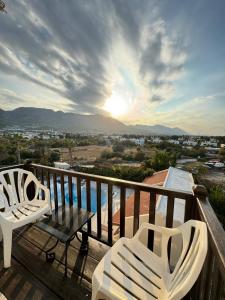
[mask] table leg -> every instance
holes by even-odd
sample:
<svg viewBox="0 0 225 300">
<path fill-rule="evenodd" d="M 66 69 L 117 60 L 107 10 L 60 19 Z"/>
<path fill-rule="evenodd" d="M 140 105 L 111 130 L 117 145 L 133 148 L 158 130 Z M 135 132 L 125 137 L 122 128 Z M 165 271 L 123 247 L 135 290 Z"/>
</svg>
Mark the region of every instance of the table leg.
<svg viewBox="0 0 225 300">
<path fill-rule="evenodd" d="M 81 244 L 80 251 L 82 254 L 87 254 L 88 252 L 88 233 L 84 232 L 82 232 L 82 240 Z"/>
<path fill-rule="evenodd" d="M 49 248 L 46 252 L 45 250 L 46 257 L 46 261 L 52 263 L 54 261 L 55 257 L 55 252 L 49 252 L 51 251 L 56 247 L 59 241 L 58 238 L 56 242 L 51 248 Z"/>
<path fill-rule="evenodd" d="M 68 248 L 70 244 L 70 241 L 68 241 L 67 243 L 66 241 L 65 248 L 65 273 L 64 274 L 66 278 L 67 276 L 67 267 L 68 261 L 67 263 L 68 259 Z"/>
</svg>

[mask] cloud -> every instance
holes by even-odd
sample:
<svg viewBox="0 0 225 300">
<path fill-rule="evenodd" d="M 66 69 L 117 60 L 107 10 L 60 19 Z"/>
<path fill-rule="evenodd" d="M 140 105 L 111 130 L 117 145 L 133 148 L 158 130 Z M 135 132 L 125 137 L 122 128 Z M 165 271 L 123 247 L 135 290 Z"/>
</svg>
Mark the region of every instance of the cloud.
<svg viewBox="0 0 225 300">
<path fill-rule="evenodd" d="M 64 98 L 58 97 L 54 97 L 54 95 L 50 92 L 49 91 L 47 95 L 45 94 L 44 94 L 40 96 L 34 96 L 29 94 L 21 93 L 16 93 L 10 90 L 6 89 L 0 89 L 0 93 L 1 107 L 2 109 L 2 107 L 7 110 L 11 110 L 16 108 L 19 107 L 35 107 L 39 108 L 41 102 L 46 103 L 45 108 L 47 108 L 52 109 L 56 111 L 60 109 L 64 111 L 68 111 L 68 107 L 71 103 Z M 53 99 L 55 99 L 51 101 L 49 101 L 49 97 Z"/>
<path fill-rule="evenodd" d="M 159 19 L 154 23 L 146 27 L 142 38 L 143 50 L 141 54 L 140 69 L 141 74 L 147 81 L 150 89 L 152 93 L 151 97 L 152 101 L 161 101 L 169 99 L 174 95 L 175 91 L 174 85 L 174 81 L 182 77 L 183 73 L 184 66 L 186 59 L 186 54 L 184 50 L 178 43 L 175 38 L 169 38 L 166 28 L 166 24 L 163 20 Z"/>
<path fill-rule="evenodd" d="M 162 124 L 174 127 L 177 126 L 181 127 L 188 132 L 192 134 L 202 134 L 213 135 L 217 134 L 220 135 L 224 135 L 225 129 L 224 116 L 225 118 L 225 109 L 224 105 L 225 97 L 225 93 L 217 94 L 196 97 L 185 102 L 174 108 L 164 112 L 159 112 L 155 111 L 151 120 L 153 124 Z"/>
<path fill-rule="evenodd" d="M 122 84 L 124 91 L 120 92 L 133 99 L 133 103 L 137 103 L 138 98 L 151 103 L 164 101 L 171 98 L 175 93 L 174 81 L 181 78 L 186 60 L 186 53 L 175 37 L 170 36 L 165 21 L 160 17 L 156 1 L 144 0 L 140 2 L 133 0 L 129 1 L 115 0 L 104 1 L 99 0 L 87 1 L 79 0 L 75 1 L 69 0 L 62 4 L 62 1 L 57 0 L 53 2 L 49 0 L 41 1 L 12 0 L 8 3 L 8 15 L 1 16 L 0 37 L 0 72 L 14 78 L 22 79 L 27 82 L 27 90 L 30 90 L 30 95 L 32 99 L 32 84 L 39 86 L 41 93 L 53 93 L 55 98 L 66 99 L 67 110 L 73 110 L 80 113 L 106 113 L 102 109 L 106 100 Z M 45 107 L 46 103 L 40 100 L 41 105 Z"/>
</svg>

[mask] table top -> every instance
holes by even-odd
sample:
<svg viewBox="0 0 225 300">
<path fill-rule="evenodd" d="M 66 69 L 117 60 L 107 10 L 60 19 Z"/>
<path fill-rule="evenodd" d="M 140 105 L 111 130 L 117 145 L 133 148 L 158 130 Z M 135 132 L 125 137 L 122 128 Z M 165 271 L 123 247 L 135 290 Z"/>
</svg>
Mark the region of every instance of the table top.
<svg viewBox="0 0 225 300">
<path fill-rule="evenodd" d="M 62 242 L 65 243 L 73 239 L 78 230 L 80 230 L 95 214 L 84 209 L 80 209 L 70 206 L 72 207 L 59 207 L 58 210 L 54 210 L 50 216 L 44 218 L 35 225 L 37 227 L 52 235 Z"/>
</svg>

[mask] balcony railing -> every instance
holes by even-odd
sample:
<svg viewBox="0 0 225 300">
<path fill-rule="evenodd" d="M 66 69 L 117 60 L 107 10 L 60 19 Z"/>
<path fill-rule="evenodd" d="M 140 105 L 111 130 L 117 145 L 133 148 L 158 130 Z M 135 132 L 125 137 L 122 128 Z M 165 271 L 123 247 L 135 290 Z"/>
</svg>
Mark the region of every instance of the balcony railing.
<svg viewBox="0 0 225 300">
<path fill-rule="evenodd" d="M 185 203 L 184 214 L 184 221 L 191 219 L 201 220 L 207 223 L 208 231 L 208 251 L 207 258 L 202 271 L 195 285 L 190 292 L 186 299 L 225 299 L 224 291 L 225 275 L 225 233 L 214 212 L 207 198 L 205 191 L 196 187 L 193 193 L 161 187 L 138 183 L 112 178 L 65 170 L 34 164 L 20 166 L 33 172 L 43 184 L 46 184 L 51 191 L 52 200 L 56 210 L 60 206 L 72 206 L 76 205 L 80 209 L 84 204 L 87 210 L 91 210 L 93 202 L 91 190 L 94 183 L 96 196 L 96 218 L 95 222 L 89 222 L 86 229 L 89 236 L 101 242 L 111 246 L 114 242 L 113 231 L 113 202 L 114 200 L 113 193 L 115 186 L 119 192 L 119 206 L 120 212 L 118 230 L 120 238 L 125 236 L 125 227 L 126 217 L 125 213 L 126 203 L 126 194 L 127 190 L 132 190 L 134 194 L 133 229 L 133 236 L 139 228 L 140 216 L 140 201 L 142 192 L 147 193 L 150 201 L 148 216 L 148 221 L 154 224 L 156 220 L 156 207 L 158 195 L 162 195 L 167 197 L 167 205 L 165 219 L 165 226 L 172 227 L 174 223 L 174 215 L 175 199 L 183 199 Z M 102 224 L 102 186 L 104 186 L 104 191 L 107 191 L 107 223 Z M 149 233 L 148 240 L 148 245 L 151 250 L 154 246 L 154 237 L 152 233 Z M 85 204 L 82 198 L 82 188 L 85 184 Z M 76 202 L 73 201 L 76 197 Z"/>
</svg>

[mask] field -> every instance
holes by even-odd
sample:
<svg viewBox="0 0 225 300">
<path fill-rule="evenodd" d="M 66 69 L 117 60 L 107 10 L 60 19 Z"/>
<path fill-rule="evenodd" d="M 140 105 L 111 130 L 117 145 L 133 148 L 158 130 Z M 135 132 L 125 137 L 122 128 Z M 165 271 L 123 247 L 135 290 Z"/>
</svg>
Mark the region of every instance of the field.
<svg viewBox="0 0 225 300">
<path fill-rule="evenodd" d="M 100 158 L 102 151 L 112 151 L 111 147 L 109 146 L 102 146 L 93 145 L 89 146 L 84 146 L 74 147 L 72 150 L 72 156 L 73 162 L 79 161 L 80 162 L 93 162 L 97 159 Z M 62 161 L 64 161 L 70 163 L 70 154 L 68 148 L 59 148 L 56 150 L 60 151 Z"/>
</svg>

